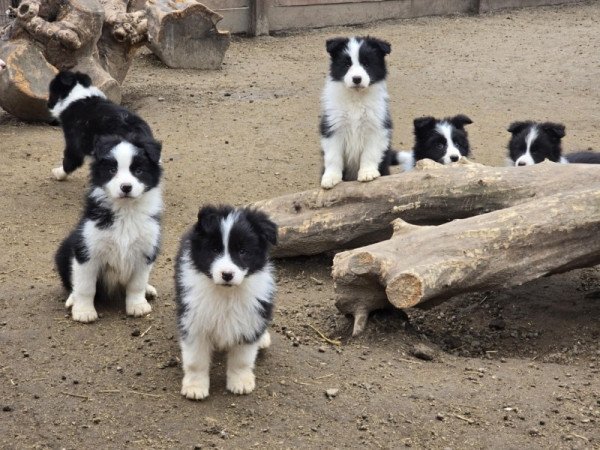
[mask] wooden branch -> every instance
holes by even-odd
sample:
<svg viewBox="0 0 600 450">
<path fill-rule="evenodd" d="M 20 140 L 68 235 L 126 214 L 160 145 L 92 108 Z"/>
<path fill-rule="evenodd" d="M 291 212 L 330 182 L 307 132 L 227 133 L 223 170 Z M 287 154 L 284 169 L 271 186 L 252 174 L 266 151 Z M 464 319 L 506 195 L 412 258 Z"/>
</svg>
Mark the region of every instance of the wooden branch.
<svg viewBox="0 0 600 450">
<path fill-rule="evenodd" d="M 337 254 L 334 259 L 332 274 L 335 282 L 336 304 L 341 312 L 355 315 L 354 335 L 360 333 L 364 327 L 369 311 L 391 305 L 400 308 L 406 308 L 430 301 L 440 301 L 461 293 L 511 287 L 543 276 L 600 264 L 600 181 L 586 188 L 536 199 L 513 207 L 433 227 L 418 227 L 399 220 L 394 222 L 394 234 L 390 240 Z"/>
<path fill-rule="evenodd" d="M 469 162 L 463 158 L 461 163 L 445 166 L 427 160 L 419 161 L 414 171 L 383 177 L 368 183 L 352 182 L 342 183 L 330 190 L 315 189 L 257 202 L 252 205 L 269 214 L 279 226 L 279 243 L 273 250 L 273 257 L 287 257 L 318 254 L 327 251 L 352 248 L 390 238 L 392 233 L 391 222 L 397 217 L 414 224 L 436 225 L 456 219 L 469 217 L 505 208 L 548 195 L 600 182 L 600 166 L 590 165 L 564 165 L 548 162 L 526 167 L 489 167 Z"/>
</svg>

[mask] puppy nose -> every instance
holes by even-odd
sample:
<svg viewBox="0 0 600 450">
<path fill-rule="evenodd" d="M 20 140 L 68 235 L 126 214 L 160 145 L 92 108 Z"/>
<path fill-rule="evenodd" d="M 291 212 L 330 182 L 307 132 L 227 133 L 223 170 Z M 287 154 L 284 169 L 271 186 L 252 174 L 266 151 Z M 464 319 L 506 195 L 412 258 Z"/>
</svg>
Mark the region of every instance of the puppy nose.
<svg viewBox="0 0 600 450">
<path fill-rule="evenodd" d="M 516 164 L 519 166 L 524 166 L 527 164 L 523 161 L 520 161 Z"/>
<path fill-rule="evenodd" d="M 128 183 L 124 183 L 120 185 L 120 188 L 123 193 L 130 193 L 132 190 L 132 185 Z"/>
<path fill-rule="evenodd" d="M 223 280 L 227 282 L 231 281 L 233 278 L 233 273 L 229 272 L 222 272 L 222 274 L 221 275 Z"/>
<path fill-rule="evenodd" d="M 360 84 L 362 80 L 362 77 L 358 76 L 354 76 L 352 79 L 353 83 L 356 84 Z"/>
<path fill-rule="evenodd" d="M 450 159 L 452 162 L 456 162 L 461 158 L 457 155 L 452 155 L 451 154 Z"/>
</svg>

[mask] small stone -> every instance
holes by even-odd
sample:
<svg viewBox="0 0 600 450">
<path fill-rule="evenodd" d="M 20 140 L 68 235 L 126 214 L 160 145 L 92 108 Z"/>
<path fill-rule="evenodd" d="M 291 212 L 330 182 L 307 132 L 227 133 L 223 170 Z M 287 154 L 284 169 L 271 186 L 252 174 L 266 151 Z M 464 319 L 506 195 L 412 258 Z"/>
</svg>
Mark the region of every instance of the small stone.
<svg viewBox="0 0 600 450">
<path fill-rule="evenodd" d="M 96 418 L 92 418 L 94 419 L 92 420 L 94 424 L 99 424 L 101 421 L 101 419 L 97 417 L 94 417 Z"/>
<path fill-rule="evenodd" d="M 493 319 L 488 325 L 490 329 L 495 330 L 503 330 L 506 328 L 506 324 L 504 320 L 500 317 Z"/>
<path fill-rule="evenodd" d="M 318 349 L 318 352 L 323 353 L 325 353 L 326 349 L 324 346 L 320 346 Z"/>
<path fill-rule="evenodd" d="M 158 97 L 158 101 L 161 102 L 165 101 L 165 98 L 163 97 Z"/>
<path fill-rule="evenodd" d="M 437 414 L 436 415 L 436 419 L 439 421 L 444 421 L 445 419 L 445 418 L 444 414 L 440 413 L 439 413 Z"/>
<path fill-rule="evenodd" d="M 10 412 L 14 410 L 13 409 L 12 407 L 7 405 L 2 408 L 2 411 L 6 412 Z"/>
<path fill-rule="evenodd" d="M 409 351 L 411 355 L 415 357 L 426 361 L 430 361 L 434 359 L 435 355 L 435 351 L 430 347 L 424 344 L 416 344 Z"/>
<path fill-rule="evenodd" d="M 120 366 L 117 366 L 116 369 L 118 372 L 123 373 L 124 369 Z"/>
<path fill-rule="evenodd" d="M 339 393 L 339 389 L 335 388 L 330 388 L 325 391 L 325 394 L 329 400 L 330 399 L 335 398 L 338 394 Z"/>
<path fill-rule="evenodd" d="M 140 329 L 137 329 L 137 328 L 132 331 L 131 336 L 137 337 L 141 335 L 141 333 Z"/>
<path fill-rule="evenodd" d="M 535 428 L 532 428 L 528 430 L 529 435 L 534 436 L 539 436 L 540 434 L 539 430 Z"/>
</svg>

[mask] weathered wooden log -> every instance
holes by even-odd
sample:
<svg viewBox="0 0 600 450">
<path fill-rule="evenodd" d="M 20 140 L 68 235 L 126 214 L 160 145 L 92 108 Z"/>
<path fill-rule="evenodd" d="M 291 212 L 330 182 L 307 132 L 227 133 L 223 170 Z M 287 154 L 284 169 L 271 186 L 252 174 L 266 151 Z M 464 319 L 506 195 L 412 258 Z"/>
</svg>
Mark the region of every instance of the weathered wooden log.
<svg viewBox="0 0 600 450">
<path fill-rule="evenodd" d="M 218 31 L 216 24 L 223 19 L 220 15 L 194 0 L 175 1 L 171 0 L 158 0 L 147 3 L 146 12 L 148 20 L 148 47 L 168 66 L 174 68 L 215 69 L 220 68 L 226 51 L 230 43 L 230 33 L 226 31 Z"/>
<path fill-rule="evenodd" d="M 18 6 L 10 9 L 14 19 L 2 32 L 0 39 L 0 56 L 7 64 L 7 70 L 2 71 L 0 78 L 0 107 L 23 120 L 51 120 L 46 107 L 48 84 L 59 70 L 79 70 L 89 74 L 94 85 L 101 89 L 112 101 L 121 102 L 121 86 L 137 50 L 148 43 L 170 67 L 218 68 L 230 41 L 229 33 L 217 31 L 216 24 L 222 17 L 194 0 L 49 0 L 17 0 Z"/>
<path fill-rule="evenodd" d="M 398 308 L 408 308 L 425 302 L 440 301 L 462 293 L 511 287 L 547 275 L 600 264 L 600 183 L 596 182 L 586 188 L 535 199 L 513 207 L 437 226 L 421 227 L 407 224 L 401 220 L 394 221 L 394 234 L 390 240 L 337 254 L 334 259 L 332 273 L 335 282 L 336 304 L 341 312 L 354 315 L 354 334 L 361 333 L 370 311 L 391 305 Z"/>
<path fill-rule="evenodd" d="M 342 183 L 330 190 L 315 189 L 257 202 L 252 205 L 268 213 L 279 226 L 279 244 L 273 250 L 273 257 L 290 257 L 302 255 L 313 255 L 332 250 L 352 248 L 390 238 L 392 231 L 391 222 L 398 217 L 412 224 L 436 225 L 456 219 L 469 217 L 519 204 L 529 200 L 600 182 L 600 165 L 564 165 L 548 162 L 526 167 L 488 167 L 463 160 L 447 167 L 428 160 L 419 161 L 414 171 L 383 177 L 368 183 L 350 182 Z"/>
</svg>

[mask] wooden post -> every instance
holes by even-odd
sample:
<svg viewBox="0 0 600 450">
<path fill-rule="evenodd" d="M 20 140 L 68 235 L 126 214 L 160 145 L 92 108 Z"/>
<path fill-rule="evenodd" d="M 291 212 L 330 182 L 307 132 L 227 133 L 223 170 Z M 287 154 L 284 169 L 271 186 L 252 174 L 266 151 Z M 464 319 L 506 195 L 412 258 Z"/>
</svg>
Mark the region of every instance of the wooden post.
<svg viewBox="0 0 600 450">
<path fill-rule="evenodd" d="M 269 0 L 250 0 L 250 15 L 249 34 L 252 36 L 269 35 L 269 25 L 268 16 Z"/>
</svg>

